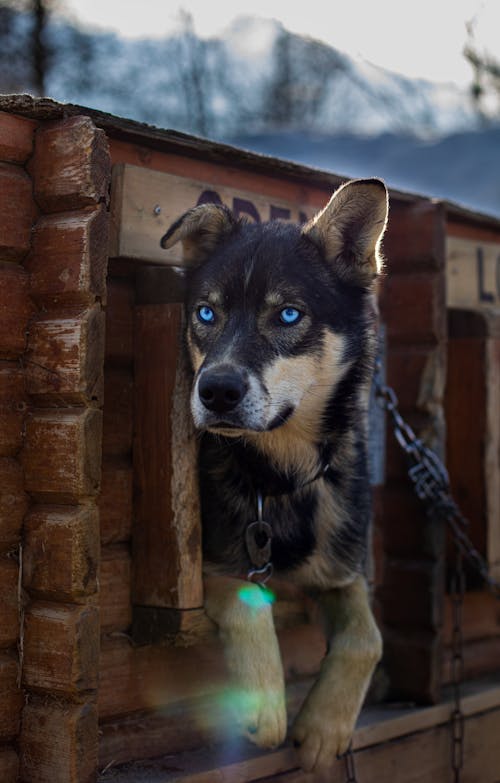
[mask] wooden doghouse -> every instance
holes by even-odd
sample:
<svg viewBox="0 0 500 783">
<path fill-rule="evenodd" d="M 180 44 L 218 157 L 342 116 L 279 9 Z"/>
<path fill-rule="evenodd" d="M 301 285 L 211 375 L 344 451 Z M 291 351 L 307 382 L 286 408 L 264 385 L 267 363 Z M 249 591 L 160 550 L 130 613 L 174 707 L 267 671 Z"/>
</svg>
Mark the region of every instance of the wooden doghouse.
<svg viewBox="0 0 500 783">
<path fill-rule="evenodd" d="M 157 781 L 306 781 L 289 746 L 266 754 L 241 746 L 228 755 L 219 706 L 225 675 L 220 646 L 202 608 L 201 554 L 195 467 L 195 438 L 187 410 L 187 386 L 180 343 L 182 328 L 182 278 L 172 269 L 181 259 L 158 245 L 166 226 L 184 209 L 203 200 L 219 200 L 252 219 L 305 219 L 325 204 L 341 177 L 76 107 L 21 96 L 0 98 L 0 779 L 1 783 L 90 783 L 98 778 L 140 781 L 139 765 L 131 778 L 118 765 L 161 756 Z M 392 191 L 390 224 L 385 243 L 387 270 L 381 293 L 381 312 L 386 334 L 386 375 L 399 398 L 401 412 L 421 437 L 448 460 L 454 492 L 471 522 L 470 535 L 496 576 L 500 573 L 499 453 L 500 433 L 500 221 L 422 197 Z M 375 607 L 384 635 L 385 654 L 371 706 L 364 710 L 354 741 L 358 780 L 445 781 L 450 780 L 449 653 L 454 624 L 447 599 L 447 566 L 454 558 L 443 527 L 427 518 L 408 481 L 406 461 L 389 428 L 386 442 L 377 447 L 379 481 L 374 490 L 373 574 Z M 500 607 L 471 571 L 463 608 L 466 684 L 464 692 L 466 780 L 498 781 L 500 766 Z M 304 599 L 292 593 L 280 595 L 275 609 L 293 714 L 324 654 L 324 642 Z M 332 781 L 345 780 L 341 762 Z"/>
</svg>

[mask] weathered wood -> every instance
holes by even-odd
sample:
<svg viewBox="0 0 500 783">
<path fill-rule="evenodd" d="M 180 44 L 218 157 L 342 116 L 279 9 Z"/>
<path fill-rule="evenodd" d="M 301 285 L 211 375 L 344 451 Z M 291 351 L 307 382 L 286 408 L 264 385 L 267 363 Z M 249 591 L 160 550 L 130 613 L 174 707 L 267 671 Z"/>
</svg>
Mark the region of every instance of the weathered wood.
<svg viewBox="0 0 500 783">
<path fill-rule="evenodd" d="M 36 124 L 34 121 L 5 112 L 0 112 L 0 161 L 19 164 L 24 164 L 32 153 L 33 147 L 33 140 Z"/>
<path fill-rule="evenodd" d="M 76 212 L 69 212 L 41 217 L 34 228 L 32 251 L 26 259 L 25 265 L 31 274 L 31 295 L 39 305 L 50 307 L 76 303 L 86 305 L 93 303 L 96 297 L 105 300 L 106 289 L 108 215 L 105 206 L 101 205 L 85 208 Z"/>
<path fill-rule="evenodd" d="M 98 750 L 97 735 L 97 716 L 95 706 L 90 703 L 76 706 L 62 703 L 30 699 L 23 711 L 22 731 L 20 736 L 21 766 L 20 777 L 23 782 L 36 783 L 95 783 Z"/>
<path fill-rule="evenodd" d="M 498 663 L 500 659 L 500 634 L 499 636 L 475 640 L 471 640 L 466 643 L 464 651 L 464 678 L 470 678 L 482 677 L 498 672 Z M 452 682 L 452 672 L 451 668 L 452 656 L 452 650 L 448 647 L 443 650 L 442 661 L 442 676 L 444 684 Z"/>
<path fill-rule="evenodd" d="M 500 335 L 494 339 L 488 339 L 486 354 L 488 393 L 487 398 L 487 429 L 485 453 L 485 466 L 487 493 L 487 515 L 488 519 L 487 536 L 487 549 L 490 571 L 493 577 L 500 581 L 500 418 L 498 414 L 500 407 Z M 500 328 L 500 318 L 496 318 L 496 323 Z"/>
<path fill-rule="evenodd" d="M 179 354 L 182 314 L 181 305 L 151 305 L 137 308 L 135 356 L 135 429 L 134 462 L 136 489 L 136 507 L 133 543 L 134 555 L 133 602 L 138 605 L 177 608 L 196 608 L 202 606 L 201 556 L 197 476 L 196 471 L 196 439 L 189 411 L 189 385 L 184 356 Z"/>
<path fill-rule="evenodd" d="M 108 278 L 106 316 L 106 361 L 115 364 L 133 365 L 134 349 L 133 345 L 134 337 L 134 316 L 135 290 L 132 281 L 126 278 Z"/>
<path fill-rule="evenodd" d="M 131 459 L 132 449 L 134 418 L 133 404 L 134 384 L 134 376 L 131 368 L 110 366 L 106 368 L 104 380 L 104 400 L 102 450 L 103 456 L 107 458 L 114 458 Z"/>
<path fill-rule="evenodd" d="M 0 653 L 0 742 L 4 742 L 16 738 L 19 732 L 20 724 L 21 712 L 24 701 L 24 696 L 19 684 L 19 662 L 17 658 L 14 654 L 10 654 Z M 3 783 L 4 778 L 0 778 Z"/>
<path fill-rule="evenodd" d="M 103 545 L 127 541 L 131 538 L 132 522 L 132 500 L 133 484 L 132 465 L 127 461 L 110 461 L 105 459 L 102 467 L 101 488 L 98 500 L 98 504 L 100 516 L 100 527 L 101 541 Z"/>
<path fill-rule="evenodd" d="M 412 628 L 409 624 L 406 628 L 397 629 L 384 627 L 384 654 L 383 665 L 390 678 L 389 690 L 391 698 L 410 700 L 418 704 L 435 704 L 441 696 L 442 656 L 441 635 L 432 631 L 426 631 Z"/>
<path fill-rule="evenodd" d="M 445 209 L 443 204 L 437 204 L 429 199 L 421 198 L 414 198 L 410 201 L 400 201 L 391 195 L 391 204 L 389 224 L 384 239 L 384 254 L 391 272 L 421 272 L 425 270 L 437 270 L 442 269 L 445 257 Z"/>
<path fill-rule="evenodd" d="M 132 622 L 131 591 L 131 559 L 129 548 L 123 545 L 107 547 L 102 548 L 99 583 L 100 587 L 100 611 L 101 633 L 109 633 L 115 631 L 126 631 Z"/>
<path fill-rule="evenodd" d="M 448 236 L 446 244 L 447 261 L 446 266 L 447 294 L 447 307 L 479 310 L 500 306 L 500 236 L 493 242 L 479 241 L 475 239 L 453 237 Z"/>
<path fill-rule="evenodd" d="M 19 167 L 5 163 L 0 163 L 0 258 L 4 261 L 17 261 L 23 258 L 30 248 L 31 229 L 34 218 L 34 206 L 32 196 L 32 183 L 25 171 Z"/>
<path fill-rule="evenodd" d="M 89 605 L 81 606 L 35 601 L 26 610 L 24 624 L 24 641 L 23 684 L 30 689 L 61 695 L 74 699 L 81 699 L 86 692 L 93 690 L 97 687 L 99 653 L 99 615 L 97 607 Z"/>
<path fill-rule="evenodd" d="M 13 456 L 18 452 L 22 444 L 24 415 L 27 407 L 27 397 L 25 389 L 24 373 L 19 363 L 14 361 L 0 361 L 0 456 Z"/>
<path fill-rule="evenodd" d="M 465 641 L 477 640 L 492 637 L 500 637 L 500 606 L 498 600 L 490 593 L 486 591 L 465 593 L 462 612 L 463 622 L 463 632 Z M 444 629 L 444 644 L 451 644 L 453 629 L 453 606 L 451 598 L 445 602 Z"/>
<path fill-rule="evenodd" d="M 19 566 L 15 559 L 3 555 L 0 559 L 0 648 L 5 648 L 17 645 L 19 634 L 20 625 L 19 620 L 19 601 L 18 594 Z"/>
<path fill-rule="evenodd" d="M 161 248 L 160 240 L 174 220 L 189 208 L 209 200 L 227 204 L 237 216 L 242 215 L 258 222 L 278 218 L 304 222 L 315 214 L 308 205 L 298 207 L 296 202 L 235 188 L 166 173 L 130 165 L 115 165 L 113 169 L 110 256 L 133 258 L 171 265 L 182 265 L 182 250 L 178 247 L 167 251 Z"/>
<path fill-rule="evenodd" d="M 444 302 L 440 296 L 445 294 L 439 275 L 431 273 L 390 274 L 390 269 L 388 276 L 383 280 L 380 303 L 383 320 L 386 326 L 390 347 L 392 343 L 419 344 L 439 344 L 445 330 L 445 317 Z M 404 320 L 400 317 L 404 312 Z"/>
<path fill-rule="evenodd" d="M 19 757 L 16 751 L 11 747 L 0 748 L 0 779 L 4 783 L 18 783 L 19 775 Z"/>
<path fill-rule="evenodd" d="M 470 522 L 469 534 L 478 550 L 484 555 L 486 554 L 487 519 L 487 492 L 485 470 L 485 440 L 487 436 L 487 380 L 485 352 L 486 348 L 484 339 L 462 337 L 456 339 L 451 334 L 448 344 L 448 362 L 445 406 L 447 427 L 446 456 L 453 495 L 458 503 L 462 512 Z"/>
<path fill-rule="evenodd" d="M 174 645 L 182 647 L 205 643 L 206 639 L 212 639 L 215 633 L 213 624 L 209 619 L 203 609 L 175 609 L 159 607 L 146 607 L 134 605 L 133 609 L 132 636 L 136 645 L 148 645 L 167 642 Z"/>
<path fill-rule="evenodd" d="M 29 394 L 33 396 L 36 404 L 44 407 L 52 405 L 73 405 L 95 403 L 102 404 L 103 392 L 104 332 L 105 318 L 100 305 L 80 312 L 57 313 L 57 317 L 48 317 L 45 313 L 29 324 L 28 349 L 25 356 L 26 370 L 26 387 Z"/>
<path fill-rule="evenodd" d="M 5 262 L 0 262 L 0 358 L 16 358 L 24 352 L 26 344 L 26 331 L 28 320 L 34 309 L 29 298 L 29 277 L 25 269 L 16 264 Z"/>
<path fill-rule="evenodd" d="M 55 600 L 81 602 L 96 592 L 99 555 L 99 521 L 97 508 L 92 502 L 82 506 L 62 506 L 58 507 L 40 506 L 33 508 L 26 517 L 24 524 L 23 567 L 23 585 L 33 595 Z"/>
<path fill-rule="evenodd" d="M 96 127 L 90 118 L 85 116 L 79 116 L 45 124 L 38 129 L 35 141 L 35 153 L 32 165 L 35 198 L 44 213 L 73 210 L 107 200 L 110 177 L 110 165 L 108 144 L 105 133 Z"/>
<path fill-rule="evenodd" d="M 0 458 L 0 552 L 12 550 L 18 546 L 23 519 L 28 506 L 28 498 L 24 490 L 24 480 L 22 467 L 17 460 L 10 458 Z"/>
<path fill-rule="evenodd" d="M 26 437 L 23 458 L 26 488 L 35 498 L 49 502 L 75 502 L 98 493 L 100 477 L 102 415 L 100 411 L 88 408 L 78 409 L 36 411 L 28 415 L 26 422 Z"/>
</svg>

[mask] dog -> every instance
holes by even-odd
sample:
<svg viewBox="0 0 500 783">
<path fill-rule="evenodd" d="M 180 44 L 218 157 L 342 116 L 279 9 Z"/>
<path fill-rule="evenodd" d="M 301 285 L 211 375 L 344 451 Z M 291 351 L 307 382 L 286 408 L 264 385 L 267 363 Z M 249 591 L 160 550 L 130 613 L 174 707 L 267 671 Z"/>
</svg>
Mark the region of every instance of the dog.
<svg viewBox="0 0 500 783">
<path fill-rule="evenodd" d="M 382 264 L 380 245 L 387 224 L 388 198 L 385 184 L 376 178 L 345 182 L 316 216 L 303 226 L 277 220 L 261 224 L 240 221 L 222 204 L 202 204 L 180 216 L 161 240 L 166 249 L 181 241 L 189 278 L 186 305 L 186 340 L 193 371 L 191 410 L 195 425 L 201 432 L 199 464 L 205 572 L 205 611 L 219 628 L 231 677 L 242 698 L 237 710 L 242 732 L 259 747 L 277 747 L 287 734 L 284 676 L 272 614 L 270 592 L 264 585 L 272 574 L 289 580 L 318 600 L 327 639 L 327 650 L 318 676 L 290 731 L 303 770 L 327 776 L 336 757 L 347 750 L 374 669 L 381 656 L 381 637 L 371 611 L 364 571 L 370 513 L 370 493 L 367 463 L 367 413 L 376 342 L 376 283 Z"/>
</svg>

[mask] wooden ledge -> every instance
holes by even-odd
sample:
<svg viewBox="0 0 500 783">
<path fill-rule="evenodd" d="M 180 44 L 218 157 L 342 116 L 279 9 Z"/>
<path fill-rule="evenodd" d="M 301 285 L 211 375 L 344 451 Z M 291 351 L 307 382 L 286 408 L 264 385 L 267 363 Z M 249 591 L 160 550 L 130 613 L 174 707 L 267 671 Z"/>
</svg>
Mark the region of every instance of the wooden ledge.
<svg viewBox="0 0 500 783">
<path fill-rule="evenodd" d="M 418 780 L 442 779 L 437 772 L 449 768 L 449 719 L 453 704 L 450 691 L 442 703 L 429 707 L 418 708 L 393 704 L 367 708 L 363 710 L 353 742 L 360 781 L 383 779 L 383 770 L 400 769 L 396 776 L 391 775 L 394 783 Z M 315 783 L 314 778 L 298 769 L 295 751 L 289 746 L 267 753 L 263 753 L 233 739 L 227 746 L 219 745 L 149 761 L 135 762 L 118 767 L 111 764 L 100 774 L 99 783 L 235 783 L 268 783 L 279 778 L 284 783 Z M 483 777 L 469 779 L 480 779 L 485 783 L 497 779 L 488 776 L 490 767 L 493 771 L 499 762 L 500 749 L 496 749 L 496 759 L 492 758 L 488 743 L 496 748 L 500 715 L 500 675 L 494 678 L 463 684 L 462 710 L 466 718 L 466 769 L 468 762 L 468 747 L 474 746 L 475 735 L 480 734 L 484 750 L 479 755 L 488 756 Z M 345 779 L 344 764 L 339 762 L 333 771 L 330 783 L 342 783 Z M 422 761 L 422 777 L 413 777 L 411 769 Z M 478 762 L 471 752 L 470 757 L 475 770 Z M 367 777 L 366 769 L 371 769 L 375 776 Z M 427 754 L 427 759 L 420 759 L 421 754 Z"/>
</svg>

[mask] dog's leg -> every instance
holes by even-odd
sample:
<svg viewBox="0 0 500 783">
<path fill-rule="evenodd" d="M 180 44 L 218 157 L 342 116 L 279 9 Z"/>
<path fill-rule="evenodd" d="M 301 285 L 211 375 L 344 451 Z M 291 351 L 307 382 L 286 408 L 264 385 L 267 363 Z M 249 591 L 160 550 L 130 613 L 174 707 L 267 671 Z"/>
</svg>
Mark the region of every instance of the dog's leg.
<svg viewBox="0 0 500 783">
<path fill-rule="evenodd" d="M 302 767 L 307 771 L 313 770 L 321 775 L 327 775 L 337 755 L 346 752 L 374 669 L 381 655 L 382 648 L 381 637 L 370 608 L 365 578 L 359 577 L 347 587 L 331 590 L 318 597 L 323 612 L 329 643 L 329 649 L 322 663 L 319 677 L 310 692 L 293 726 L 292 737 L 297 747 Z"/>
<path fill-rule="evenodd" d="M 242 580 L 226 577 L 211 576 L 205 579 L 205 606 L 208 616 L 218 625 L 232 682 L 235 718 L 245 736 L 260 747 L 276 747 L 284 740 L 286 733 L 286 716 L 284 680 L 281 658 L 273 621 L 271 604 L 259 586 Z"/>
</svg>

